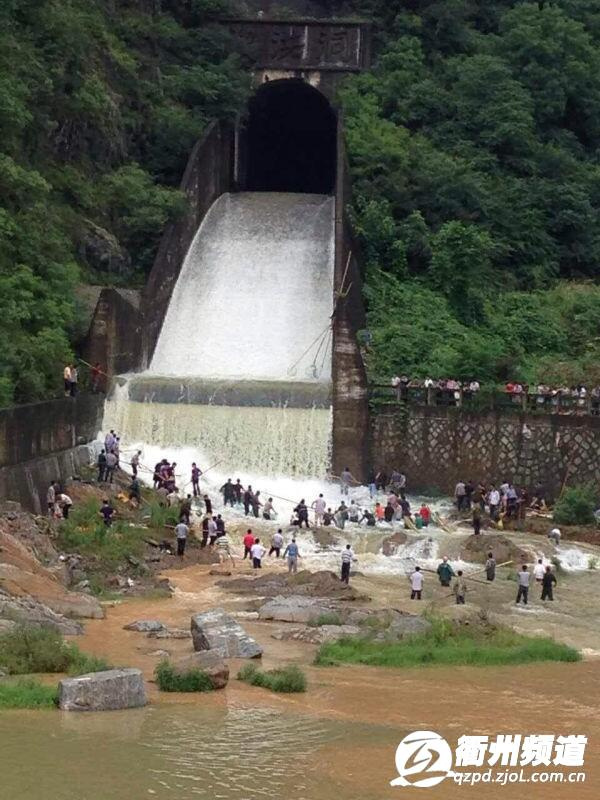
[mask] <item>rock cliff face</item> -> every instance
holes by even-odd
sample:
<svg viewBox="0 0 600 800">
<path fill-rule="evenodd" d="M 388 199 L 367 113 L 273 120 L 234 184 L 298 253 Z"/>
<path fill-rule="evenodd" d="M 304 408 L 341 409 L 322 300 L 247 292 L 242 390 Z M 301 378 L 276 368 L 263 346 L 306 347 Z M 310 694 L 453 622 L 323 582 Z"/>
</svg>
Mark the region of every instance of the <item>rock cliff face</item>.
<svg viewBox="0 0 600 800">
<path fill-rule="evenodd" d="M 71 622 L 69 618 L 103 618 L 104 612 L 97 599 L 85 594 L 70 591 L 65 587 L 69 576 L 50 539 L 41 529 L 45 521 L 38 524 L 33 516 L 25 512 L 15 503 L 5 503 L 0 508 L 0 619 L 10 619 L 55 628 L 64 633 L 81 633 L 81 625 Z"/>
</svg>

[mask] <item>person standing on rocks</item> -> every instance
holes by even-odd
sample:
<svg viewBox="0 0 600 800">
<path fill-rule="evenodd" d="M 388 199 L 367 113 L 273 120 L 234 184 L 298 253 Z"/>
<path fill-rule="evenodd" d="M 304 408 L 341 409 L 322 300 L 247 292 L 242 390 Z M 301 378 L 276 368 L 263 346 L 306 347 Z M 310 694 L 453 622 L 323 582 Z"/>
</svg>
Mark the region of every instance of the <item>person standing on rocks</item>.
<svg viewBox="0 0 600 800">
<path fill-rule="evenodd" d="M 248 485 L 247 489 L 243 492 L 243 503 L 245 516 L 249 515 L 252 504 L 253 498 L 253 493 L 251 485 Z"/>
<path fill-rule="evenodd" d="M 282 557 L 287 558 L 288 572 L 296 574 L 297 570 L 297 562 L 300 557 L 298 546 L 295 538 L 292 538 L 291 542 L 289 542 Z"/>
<path fill-rule="evenodd" d="M 238 506 L 242 503 L 243 487 L 239 478 L 238 478 L 235 483 L 233 487 L 235 502 Z"/>
<path fill-rule="evenodd" d="M 482 525 L 481 511 L 479 505 L 474 505 L 472 512 L 472 523 L 475 536 L 481 534 L 481 523 Z"/>
<path fill-rule="evenodd" d="M 463 571 L 458 569 L 456 579 L 453 586 L 453 592 L 455 596 L 456 600 L 456 604 L 465 604 L 465 598 L 467 590 L 466 580 L 463 577 Z"/>
<path fill-rule="evenodd" d="M 542 584 L 544 576 L 546 571 L 543 565 L 543 561 L 540 557 L 534 567 L 533 573 L 536 583 Z"/>
<path fill-rule="evenodd" d="M 179 511 L 180 520 L 189 526 L 190 525 L 190 521 L 192 506 L 192 496 L 188 494 L 185 500 L 182 500 L 180 504 L 180 513 Z"/>
<path fill-rule="evenodd" d="M 113 484 L 114 473 L 118 463 L 118 459 L 114 452 L 111 451 L 106 454 L 106 463 L 105 482 Z"/>
<path fill-rule="evenodd" d="M 440 582 L 441 586 L 445 587 L 449 587 L 450 585 L 451 578 L 456 577 L 452 567 L 448 561 L 448 557 L 444 555 L 442 562 L 438 565 L 437 572 Z"/>
<path fill-rule="evenodd" d="M 216 546 L 217 554 L 218 555 L 220 564 L 223 564 L 227 558 L 231 561 L 232 567 L 235 567 L 235 562 L 231 550 L 231 543 L 227 534 L 228 533 L 224 533 L 217 538 Z"/>
<path fill-rule="evenodd" d="M 501 501 L 500 492 L 496 488 L 494 484 L 491 484 L 490 489 L 488 495 L 488 501 L 490 518 L 495 522 L 497 522 L 499 518 L 500 503 Z"/>
<path fill-rule="evenodd" d="M 112 522 L 115 512 L 114 508 L 111 506 L 108 499 L 104 499 L 100 510 L 98 513 L 103 518 L 104 524 L 107 528 L 111 526 Z"/>
<path fill-rule="evenodd" d="M 47 493 L 47 502 L 48 516 L 54 517 L 55 511 L 56 497 L 56 493 L 53 481 L 48 488 Z"/>
<path fill-rule="evenodd" d="M 348 495 L 351 482 L 357 483 L 354 478 L 348 467 L 345 467 L 340 476 L 340 486 L 342 495 Z"/>
<path fill-rule="evenodd" d="M 552 572 L 551 567 L 547 565 L 542 580 L 542 589 L 541 600 L 543 601 L 548 600 L 553 601 L 553 585 L 557 585 L 557 580 L 555 576 Z"/>
<path fill-rule="evenodd" d="M 138 470 L 142 453 L 139 449 L 132 457 L 130 463 L 132 470 L 133 478 L 136 478 L 138 474 Z"/>
<path fill-rule="evenodd" d="M 518 574 L 518 591 L 516 601 L 518 605 L 522 598 L 524 606 L 528 604 L 528 594 L 531 576 L 528 570 L 527 565 L 523 565 L 521 570 Z"/>
<path fill-rule="evenodd" d="M 411 589 L 411 593 L 410 600 L 422 600 L 423 576 L 419 566 L 416 566 L 414 571 L 410 577 Z"/>
<path fill-rule="evenodd" d="M 430 523 L 431 519 L 431 512 L 429 508 L 425 502 L 423 502 L 418 512 L 422 520 L 424 527 L 428 527 Z"/>
<path fill-rule="evenodd" d="M 106 461 L 106 454 L 103 448 L 98 456 L 97 462 L 98 474 L 97 482 L 100 483 L 104 482 L 106 477 L 107 462 Z"/>
<path fill-rule="evenodd" d="M 255 541 L 254 535 L 251 529 L 248 529 L 247 532 L 243 538 L 244 554 L 243 559 L 250 558 L 251 556 L 251 549 Z"/>
<path fill-rule="evenodd" d="M 456 485 L 454 494 L 456 504 L 458 512 L 462 511 L 465 504 L 466 494 L 466 489 L 464 481 L 459 480 Z"/>
<path fill-rule="evenodd" d="M 78 390 L 78 371 L 75 365 L 72 365 L 70 371 L 70 397 L 76 397 Z"/>
<path fill-rule="evenodd" d="M 256 538 L 254 544 L 252 545 L 251 552 L 253 569 L 262 569 L 262 559 L 266 552 L 266 549 L 262 545 L 259 538 Z"/>
<path fill-rule="evenodd" d="M 200 496 L 200 478 L 202 474 L 201 470 L 197 466 L 196 462 L 193 462 L 191 466 L 191 480 L 193 491 L 193 496 L 196 497 Z"/>
<path fill-rule="evenodd" d="M 273 514 L 276 519 L 277 513 L 274 508 L 273 503 L 273 498 L 269 497 L 267 501 L 263 506 L 263 510 L 262 515 L 263 519 L 268 520 L 272 519 Z"/>
<path fill-rule="evenodd" d="M 311 503 L 311 507 L 314 511 L 314 522 L 317 527 L 323 524 L 323 520 L 326 509 L 326 503 L 323 497 L 323 494 L 319 494 L 318 498 Z"/>
<path fill-rule="evenodd" d="M 350 573 L 352 562 L 356 560 L 350 544 L 347 544 L 345 549 L 342 553 L 341 558 L 341 582 L 347 585 L 349 584 Z"/>
<path fill-rule="evenodd" d="M 488 552 L 485 568 L 486 576 L 487 581 L 493 582 L 495 578 L 496 568 L 496 560 L 494 557 L 492 552 Z"/>
<path fill-rule="evenodd" d="M 185 522 L 181 521 L 175 526 L 175 532 L 177 543 L 177 555 L 182 558 L 184 556 L 187 538 L 189 534 L 189 527 Z"/>
<path fill-rule="evenodd" d="M 208 528 L 209 542 L 210 546 L 213 546 L 217 538 L 218 532 L 218 527 L 216 522 L 212 515 L 209 515 L 208 520 Z"/>
<path fill-rule="evenodd" d="M 553 528 L 548 534 L 548 539 L 554 542 L 557 547 L 560 545 L 561 539 L 561 531 L 557 528 Z"/>
<path fill-rule="evenodd" d="M 284 539 L 283 541 L 282 529 L 278 529 L 277 533 L 274 534 L 271 541 L 271 545 L 268 556 L 270 556 L 275 552 L 276 558 L 280 558 L 280 554 Z"/>
<path fill-rule="evenodd" d="M 64 368 L 63 372 L 64 386 L 64 391 L 65 397 L 70 396 L 71 392 L 71 365 L 67 364 Z"/>
<path fill-rule="evenodd" d="M 73 504 L 72 499 L 68 495 L 64 493 L 60 493 L 57 497 L 57 503 L 62 513 L 62 516 L 65 520 L 69 518 L 69 513 Z"/>
<path fill-rule="evenodd" d="M 294 509 L 298 516 L 298 526 L 301 530 L 303 522 L 307 529 L 310 528 L 308 516 L 308 509 L 305 502 L 304 497 Z"/>
<path fill-rule="evenodd" d="M 226 482 L 221 486 L 220 490 L 223 496 L 223 500 L 224 506 L 230 505 L 233 509 L 235 502 L 235 498 L 234 487 L 231 478 L 228 478 Z"/>
</svg>

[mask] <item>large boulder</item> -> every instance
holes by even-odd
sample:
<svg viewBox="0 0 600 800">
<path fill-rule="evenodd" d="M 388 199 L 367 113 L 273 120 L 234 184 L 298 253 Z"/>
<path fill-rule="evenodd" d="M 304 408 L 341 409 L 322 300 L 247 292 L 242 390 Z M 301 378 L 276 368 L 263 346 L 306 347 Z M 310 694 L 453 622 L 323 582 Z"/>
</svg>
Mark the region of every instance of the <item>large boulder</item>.
<svg viewBox="0 0 600 800">
<path fill-rule="evenodd" d="M 141 670 L 132 668 L 128 669 L 117 669 L 87 674 L 72 678 L 63 679 L 59 684 L 59 706 L 62 710 L 71 711 L 103 711 L 142 707 L 147 703 L 144 681 Z"/>
<path fill-rule="evenodd" d="M 166 626 L 158 620 L 137 620 L 124 626 L 124 630 L 148 633 L 153 632 L 160 632 L 166 630 Z"/>
<path fill-rule="evenodd" d="M 83 627 L 80 623 L 57 613 L 43 604 L 29 597 L 12 597 L 0 590 L 0 619 L 13 621 L 19 624 L 48 628 L 59 632 L 64 635 L 79 635 L 83 633 Z"/>
<path fill-rule="evenodd" d="M 204 650 L 196 652 L 181 659 L 172 664 L 174 671 L 178 674 L 182 674 L 190 670 L 199 669 L 206 673 L 211 680 L 212 688 L 216 690 L 225 688 L 229 679 L 229 668 L 219 653 L 213 650 Z"/>
<path fill-rule="evenodd" d="M 237 594 L 253 594 L 265 597 L 275 597 L 281 595 L 305 595 L 309 597 L 317 597 L 352 601 L 370 599 L 361 594 L 353 587 L 341 582 L 338 575 L 331 571 L 326 570 L 313 573 L 307 570 L 302 570 L 296 574 L 274 573 L 269 573 L 253 578 L 247 578 L 243 577 L 227 581 L 219 581 L 216 585 Z"/>
<path fill-rule="evenodd" d="M 228 614 L 222 609 L 216 609 L 194 615 L 191 619 L 191 628 L 194 650 L 198 651 L 213 650 L 224 658 L 258 658 L 262 656 L 262 649 L 253 638 L 248 635 L 241 626 Z"/>
<path fill-rule="evenodd" d="M 14 597 L 31 597 L 59 614 L 67 616 L 100 619 L 104 618 L 104 612 L 97 599 L 82 593 L 70 592 L 52 575 L 41 568 L 30 571 L 15 564 L 0 563 L 0 579 L 3 590 Z"/>
<path fill-rule="evenodd" d="M 487 534 L 472 535 L 464 541 L 460 553 L 460 558 L 465 561 L 485 564 L 487 553 L 492 552 L 498 564 L 511 561 L 515 567 L 523 563 L 529 563 L 538 557 L 536 551 L 533 547 L 522 546 L 503 534 Z"/>
<path fill-rule="evenodd" d="M 347 636 L 358 636 L 365 632 L 356 625 L 326 625 L 311 627 L 293 628 L 277 631 L 271 635 L 275 640 L 292 641 L 299 641 L 314 644 L 321 644 L 327 642 L 331 642 Z"/>
<path fill-rule="evenodd" d="M 290 596 L 278 596 L 266 602 L 259 608 L 258 617 L 262 620 L 272 620 L 299 623 L 305 623 L 316 619 L 320 616 L 332 613 L 333 607 L 321 600 L 300 595 L 292 595 Z"/>
</svg>

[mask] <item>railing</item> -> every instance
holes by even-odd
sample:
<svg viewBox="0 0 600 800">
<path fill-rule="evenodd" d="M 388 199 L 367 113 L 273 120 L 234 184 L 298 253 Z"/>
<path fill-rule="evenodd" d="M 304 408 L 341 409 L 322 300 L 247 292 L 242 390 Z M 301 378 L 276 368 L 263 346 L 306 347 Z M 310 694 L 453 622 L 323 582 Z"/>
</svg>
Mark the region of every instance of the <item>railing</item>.
<svg viewBox="0 0 600 800">
<path fill-rule="evenodd" d="M 409 405 L 462 408 L 475 411 L 499 410 L 534 413 L 557 414 L 566 414 L 584 416 L 600 416 L 600 397 L 588 392 L 586 397 L 577 397 L 566 394 L 540 394 L 526 391 L 518 394 L 509 393 L 498 388 L 485 386 L 475 392 L 461 388 L 456 390 L 433 387 L 409 386 L 392 387 L 388 384 L 372 384 L 368 387 L 371 406 L 375 409 L 385 406 Z"/>
</svg>

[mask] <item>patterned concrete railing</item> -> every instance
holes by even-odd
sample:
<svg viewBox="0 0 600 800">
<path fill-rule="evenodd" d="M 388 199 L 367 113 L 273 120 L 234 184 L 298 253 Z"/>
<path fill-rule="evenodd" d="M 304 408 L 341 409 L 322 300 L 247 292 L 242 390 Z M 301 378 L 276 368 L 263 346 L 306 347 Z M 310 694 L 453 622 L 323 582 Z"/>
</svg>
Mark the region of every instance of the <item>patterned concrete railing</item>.
<svg viewBox="0 0 600 800">
<path fill-rule="evenodd" d="M 461 388 L 456 390 L 432 387 L 408 386 L 393 387 L 389 385 L 370 384 L 369 393 L 372 408 L 376 411 L 378 407 L 403 404 L 426 406 L 453 407 L 477 411 L 503 410 L 510 411 L 522 411 L 531 413 L 568 414 L 600 416 L 600 396 L 589 392 L 583 397 L 559 392 L 542 394 L 526 391 L 518 394 L 514 394 L 498 389 L 490 389 L 486 387 L 476 392 Z"/>
</svg>

